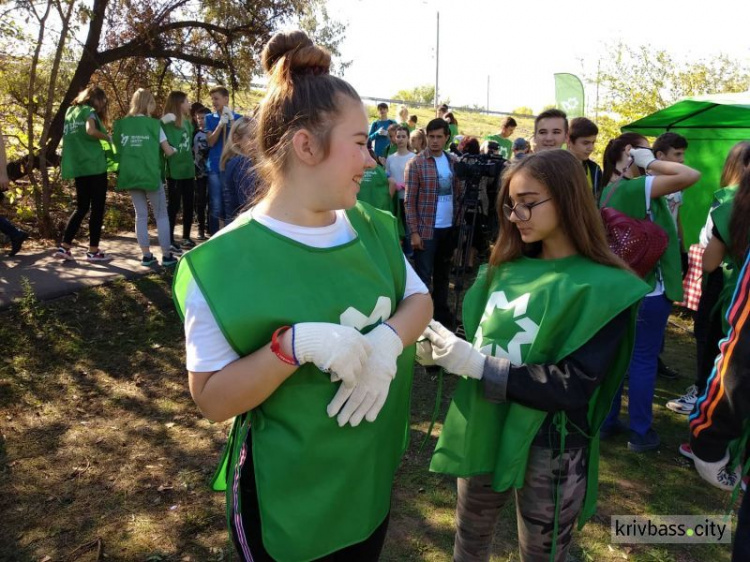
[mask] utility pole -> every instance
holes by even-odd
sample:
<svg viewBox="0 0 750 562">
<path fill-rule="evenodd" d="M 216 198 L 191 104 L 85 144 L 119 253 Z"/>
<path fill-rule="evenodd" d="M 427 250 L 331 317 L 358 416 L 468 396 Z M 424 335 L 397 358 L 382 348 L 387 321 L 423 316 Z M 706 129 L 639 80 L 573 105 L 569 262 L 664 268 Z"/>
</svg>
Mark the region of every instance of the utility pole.
<svg viewBox="0 0 750 562">
<path fill-rule="evenodd" d="M 489 107 L 490 87 L 490 75 L 488 75 L 487 78 L 487 93 L 486 110 L 489 115 Z"/>
<path fill-rule="evenodd" d="M 436 47 L 436 58 L 435 81 L 435 93 L 434 102 L 435 116 L 437 117 L 438 102 L 439 96 L 439 42 L 440 32 L 439 15 L 439 11 L 437 11 L 437 24 Z"/>
</svg>

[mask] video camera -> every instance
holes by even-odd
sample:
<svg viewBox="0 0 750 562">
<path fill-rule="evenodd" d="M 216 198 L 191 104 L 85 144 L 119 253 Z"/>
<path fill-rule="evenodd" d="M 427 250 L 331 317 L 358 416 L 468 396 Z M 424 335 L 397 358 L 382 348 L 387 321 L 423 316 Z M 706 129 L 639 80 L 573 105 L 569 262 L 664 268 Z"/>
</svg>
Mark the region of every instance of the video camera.
<svg viewBox="0 0 750 562">
<path fill-rule="evenodd" d="M 495 154 L 483 154 L 475 155 L 465 154 L 455 166 L 455 171 L 459 179 L 468 182 L 477 182 L 483 178 L 497 178 L 505 165 L 506 161 L 503 157 Z"/>
</svg>

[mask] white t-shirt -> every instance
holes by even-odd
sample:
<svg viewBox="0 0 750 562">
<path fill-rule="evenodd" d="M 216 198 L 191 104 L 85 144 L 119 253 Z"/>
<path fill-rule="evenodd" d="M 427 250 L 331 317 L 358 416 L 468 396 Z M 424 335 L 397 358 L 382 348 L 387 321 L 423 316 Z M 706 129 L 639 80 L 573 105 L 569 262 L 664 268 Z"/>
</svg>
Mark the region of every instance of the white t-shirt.
<svg viewBox="0 0 750 562">
<path fill-rule="evenodd" d="M 647 212 L 650 220 L 651 218 L 650 210 L 652 203 L 651 195 L 654 177 L 652 176 L 646 176 L 645 181 L 645 200 Z M 656 274 L 656 282 L 654 290 L 650 293 L 645 296 L 647 297 L 657 296 L 664 293 L 664 287 L 663 278 L 660 266 L 657 263 Z"/>
<path fill-rule="evenodd" d="M 438 193 L 435 223 L 434 228 L 447 228 L 452 226 L 453 212 L 453 199 L 452 182 L 453 176 L 447 156 L 443 153 L 440 157 L 435 158 L 438 177 Z"/>
<path fill-rule="evenodd" d="M 196 283 L 191 280 L 186 293 L 185 307 L 186 362 L 187 370 L 195 372 L 216 372 L 240 357 L 227 341 L 216 322 L 205 298 Z M 356 234 L 347 217 L 344 210 L 336 211 L 336 220 L 332 225 L 323 227 L 303 227 L 283 222 L 254 212 L 253 219 L 275 232 L 305 245 L 317 248 L 328 248 L 342 245 L 356 238 Z M 406 268 L 406 280 L 403 298 L 419 293 L 428 294 L 427 288 L 404 257 Z M 253 213 L 251 209 L 245 213 Z"/>
<path fill-rule="evenodd" d="M 386 171 L 388 178 L 393 178 L 397 184 L 405 184 L 405 169 L 408 162 L 416 156 L 416 153 L 409 152 L 402 156 L 397 153 L 389 155 L 386 161 Z M 404 189 L 401 189 L 397 192 L 399 199 L 404 199 Z"/>
</svg>

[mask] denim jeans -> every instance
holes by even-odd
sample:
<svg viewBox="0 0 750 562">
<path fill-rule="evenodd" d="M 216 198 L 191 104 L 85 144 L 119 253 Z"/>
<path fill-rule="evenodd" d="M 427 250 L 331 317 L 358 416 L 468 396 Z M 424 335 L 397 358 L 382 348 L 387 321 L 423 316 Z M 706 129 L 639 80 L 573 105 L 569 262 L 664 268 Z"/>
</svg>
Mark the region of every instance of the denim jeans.
<svg viewBox="0 0 750 562">
<path fill-rule="evenodd" d="M 208 224 L 209 233 L 213 235 L 220 229 L 220 221 L 225 220 L 223 208 L 223 190 L 222 186 L 223 182 L 222 174 L 218 172 L 208 172 L 208 203 L 209 207 Z"/>
<path fill-rule="evenodd" d="M 670 302 L 663 294 L 644 298 L 639 308 L 636 326 L 634 348 L 628 371 L 628 391 L 629 428 L 640 435 L 645 435 L 651 427 L 653 416 L 652 408 L 657 370 L 657 361 L 664 337 L 666 326 L 672 306 Z M 604 423 L 604 427 L 611 427 L 618 418 L 621 404 L 622 385 L 614 399 L 609 415 Z"/>
<path fill-rule="evenodd" d="M 454 322 L 448 305 L 449 279 L 453 248 L 451 232 L 452 228 L 435 228 L 432 240 L 423 240 L 424 250 L 414 250 L 414 258 L 415 270 L 423 282 L 431 289 L 434 306 L 434 318 L 450 328 Z"/>
</svg>

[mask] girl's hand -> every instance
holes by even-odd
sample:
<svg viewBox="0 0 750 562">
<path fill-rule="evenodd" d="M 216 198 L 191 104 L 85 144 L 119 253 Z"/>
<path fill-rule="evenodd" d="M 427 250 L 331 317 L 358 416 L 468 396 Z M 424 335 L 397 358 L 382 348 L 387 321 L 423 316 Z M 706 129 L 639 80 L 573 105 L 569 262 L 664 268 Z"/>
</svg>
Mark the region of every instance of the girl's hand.
<svg viewBox="0 0 750 562">
<path fill-rule="evenodd" d="M 447 371 L 459 375 L 464 375 L 479 380 L 483 375 L 485 356 L 474 348 L 469 342 L 459 338 L 437 321 L 432 320 L 423 333 L 423 337 L 427 338 L 431 344 L 432 361 Z"/>
<path fill-rule="evenodd" d="M 338 415 L 337 420 L 340 428 L 349 422 L 353 428 L 361 422 L 363 418 L 370 422 L 375 421 L 387 398 L 390 384 L 397 372 L 397 360 L 403 350 L 403 343 L 393 328 L 382 323 L 364 337 L 372 345 L 372 350 L 359 378 L 357 385 L 352 389 L 346 387 L 342 384 L 327 409 L 329 417 Z"/>
<path fill-rule="evenodd" d="M 294 324 L 293 331 L 293 353 L 299 363 L 313 363 L 322 371 L 331 373 L 331 378 L 333 382 L 341 380 L 346 388 L 352 388 L 356 385 L 360 378 L 362 370 L 367 361 L 372 350 L 372 346 L 361 333 L 354 328 L 332 323 L 312 322 Z"/>
</svg>

